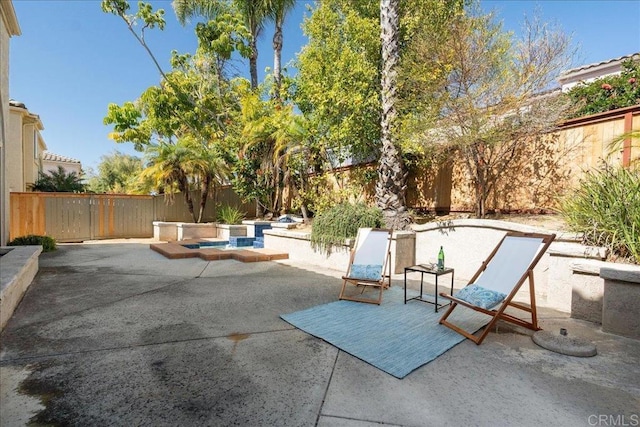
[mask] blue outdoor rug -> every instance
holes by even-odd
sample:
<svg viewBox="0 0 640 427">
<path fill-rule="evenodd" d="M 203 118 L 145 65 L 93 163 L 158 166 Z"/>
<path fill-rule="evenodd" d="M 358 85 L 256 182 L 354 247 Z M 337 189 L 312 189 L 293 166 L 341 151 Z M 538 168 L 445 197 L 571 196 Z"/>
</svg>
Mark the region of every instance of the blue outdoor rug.
<svg viewBox="0 0 640 427">
<path fill-rule="evenodd" d="M 280 316 L 283 320 L 312 335 L 322 339 L 344 351 L 398 378 L 403 378 L 414 370 L 431 361 L 465 339 L 463 336 L 437 322 L 448 307 L 442 308 L 436 314 L 432 304 L 416 301 L 403 302 L 403 288 L 393 287 L 384 292 L 382 304 L 378 305 L 348 301 L 338 301 Z M 470 332 L 475 332 L 488 323 L 490 317 L 463 307 L 458 307 L 449 318 L 455 324 Z"/>
</svg>

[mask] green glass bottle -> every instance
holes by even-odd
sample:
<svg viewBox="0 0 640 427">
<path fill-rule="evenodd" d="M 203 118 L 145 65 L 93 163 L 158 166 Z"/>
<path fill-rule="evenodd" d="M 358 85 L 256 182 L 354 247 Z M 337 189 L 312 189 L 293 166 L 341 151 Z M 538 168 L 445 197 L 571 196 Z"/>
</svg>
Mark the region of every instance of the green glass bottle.
<svg viewBox="0 0 640 427">
<path fill-rule="evenodd" d="M 438 269 L 440 270 L 444 269 L 445 262 L 444 259 L 445 258 L 444 255 L 443 247 L 441 245 L 438 255 L 438 261 L 437 266 L 438 264 Z"/>
</svg>

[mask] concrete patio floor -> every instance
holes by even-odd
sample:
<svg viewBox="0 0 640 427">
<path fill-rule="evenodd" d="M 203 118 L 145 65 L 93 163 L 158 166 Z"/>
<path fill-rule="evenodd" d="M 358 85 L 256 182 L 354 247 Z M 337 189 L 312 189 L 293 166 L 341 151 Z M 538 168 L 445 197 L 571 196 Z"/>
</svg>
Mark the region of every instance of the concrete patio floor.
<svg viewBox="0 0 640 427">
<path fill-rule="evenodd" d="M 36 425 L 325 426 L 371 426 L 380 424 L 402 426 L 503 426 L 553 426 L 640 425 L 640 341 L 601 332 L 598 325 L 568 318 L 566 314 L 542 309 L 539 315 L 541 326 L 547 330 L 567 329 L 571 335 L 597 344 L 598 356 L 582 359 L 550 352 L 534 344 L 529 333 L 501 325 L 479 347 L 466 340 L 437 359 L 399 380 L 282 321 L 278 315 L 337 300 L 341 272 L 281 261 L 244 264 L 234 260 L 208 262 L 198 258 L 169 260 L 140 243 L 61 245 L 57 252 L 41 254 L 39 273 L 0 337 L 0 426 Z M 401 276 L 395 277 L 394 286 L 402 286 Z"/>
</svg>

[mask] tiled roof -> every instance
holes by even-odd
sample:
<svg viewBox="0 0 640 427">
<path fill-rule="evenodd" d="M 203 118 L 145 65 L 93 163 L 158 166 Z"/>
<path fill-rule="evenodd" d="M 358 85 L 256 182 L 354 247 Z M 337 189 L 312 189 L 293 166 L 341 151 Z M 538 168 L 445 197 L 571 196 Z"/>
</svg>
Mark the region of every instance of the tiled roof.
<svg viewBox="0 0 640 427">
<path fill-rule="evenodd" d="M 10 99 L 9 101 L 9 105 L 15 107 L 24 108 L 22 109 L 27 109 L 27 108 L 24 103 L 18 101 L 13 99 Z"/>
<path fill-rule="evenodd" d="M 43 160 L 50 161 L 68 163 L 81 163 L 79 160 L 68 157 L 45 151 L 43 154 Z"/>
<path fill-rule="evenodd" d="M 601 66 L 612 63 L 622 62 L 622 61 L 636 57 L 640 57 L 640 53 L 631 53 L 633 54 L 626 55 L 619 57 L 595 63 L 583 65 L 582 66 L 567 70 L 561 73 L 562 75 L 566 75 L 593 68 Z"/>
</svg>

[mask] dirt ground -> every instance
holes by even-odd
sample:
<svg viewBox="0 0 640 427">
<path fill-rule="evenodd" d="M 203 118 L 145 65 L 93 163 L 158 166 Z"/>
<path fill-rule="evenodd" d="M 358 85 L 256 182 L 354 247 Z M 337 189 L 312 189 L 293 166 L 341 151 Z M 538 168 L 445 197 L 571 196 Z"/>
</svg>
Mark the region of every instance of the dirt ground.
<svg viewBox="0 0 640 427">
<path fill-rule="evenodd" d="M 568 227 L 566 223 L 560 215 L 552 214 L 494 214 L 486 217 L 485 219 L 491 219 L 530 225 L 556 231 L 568 231 Z M 439 221 L 449 219 L 474 218 L 472 214 L 454 214 L 445 216 L 437 217 L 432 220 Z"/>
<path fill-rule="evenodd" d="M 559 215 L 553 214 L 495 214 L 487 217 L 486 219 L 491 219 L 511 222 L 540 227 L 552 231 L 568 231 L 568 227 L 564 220 Z M 442 221 L 458 219 L 467 219 L 474 218 L 472 214 L 466 213 L 459 213 L 455 214 L 436 216 L 415 216 L 415 222 L 419 224 L 436 221 Z M 311 232 L 311 224 L 298 224 L 295 230 Z"/>
</svg>

